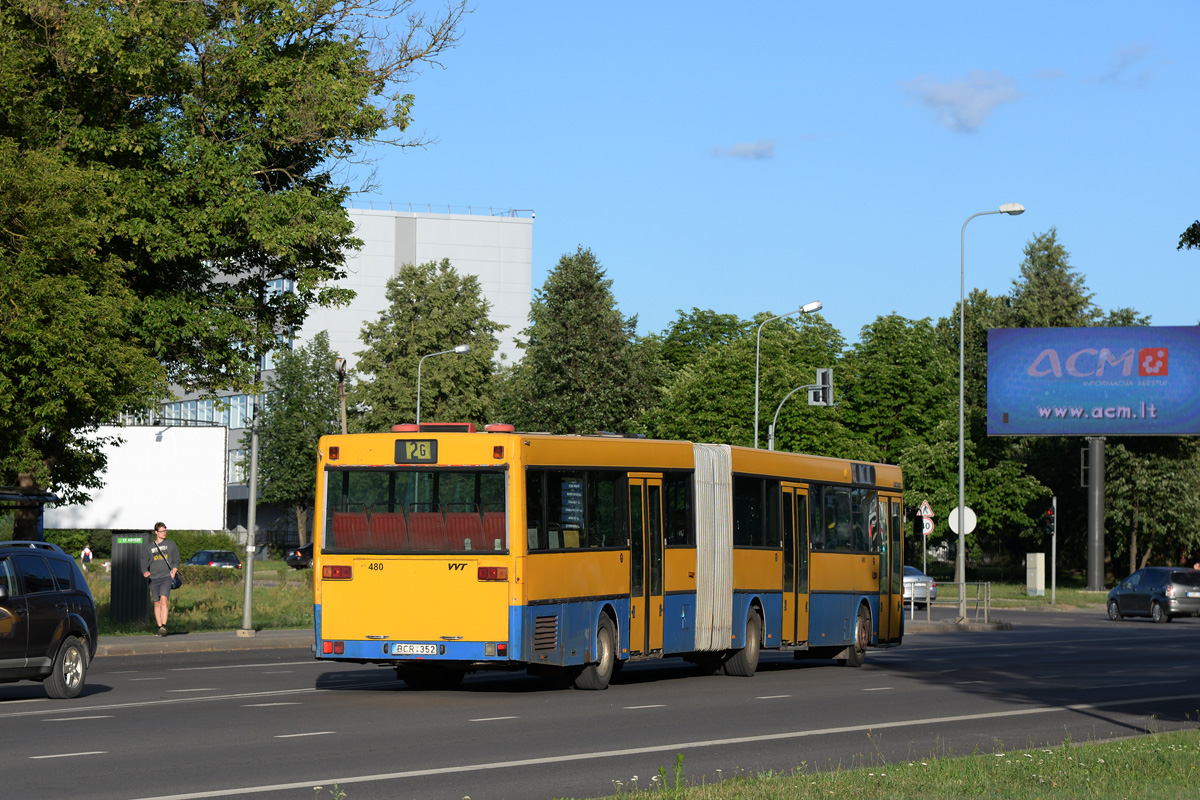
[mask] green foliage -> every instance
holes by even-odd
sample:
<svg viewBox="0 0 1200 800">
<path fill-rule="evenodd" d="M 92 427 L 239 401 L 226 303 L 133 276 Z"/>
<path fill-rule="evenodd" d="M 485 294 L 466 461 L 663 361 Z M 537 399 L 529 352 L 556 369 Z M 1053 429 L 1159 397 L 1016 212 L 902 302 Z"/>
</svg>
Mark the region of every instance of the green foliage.
<svg viewBox="0 0 1200 800">
<path fill-rule="evenodd" d="M 117 207 L 104 193 L 99 171 L 75 166 L 55 151 L 23 150 L 14 140 L 3 137 L 0 126 L 0 330 L 0 407 L 0 485 L 16 485 L 23 475 L 36 485 L 52 488 L 69 502 L 87 499 L 87 489 L 97 488 L 104 461 L 99 440 L 86 436 L 117 415 L 144 407 L 166 391 L 164 370 L 140 342 L 130 322 L 138 300 L 128 286 L 128 263 L 105 248 L 109 222 Z"/>
<path fill-rule="evenodd" d="M 376 321 L 365 323 L 360 337 L 366 346 L 355 369 L 357 380 L 348 394 L 348 402 L 357 408 L 353 429 L 358 432 L 388 431 L 395 424 L 415 419 L 418 374 L 420 370 L 421 418 L 426 421 L 467 421 L 481 424 L 488 422 L 489 392 L 492 387 L 493 359 L 499 343 L 495 334 L 507 328 L 489 319 L 490 306 L 474 276 L 458 274 L 447 259 L 439 263 L 401 266 L 398 276 L 388 281 L 386 295 L 389 305 Z M 424 356 L 449 350 L 466 343 L 472 349 L 466 354 L 445 354 L 420 362 Z"/>
<path fill-rule="evenodd" d="M 52 529 L 45 529 L 44 534 L 44 540 L 59 546 L 65 553 L 78 559 L 85 544 L 93 550 L 93 560 L 100 563 L 111 558 L 111 532 L 106 530 Z"/>
<path fill-rule="evenodd" d="M 653 342 L 639 342 L 636 336 L 636 318 L 626 319 L 616 307 L 610 281 L 592 252 L 581 247 L 572 255 L 563 255 L 541 289 L 536 290 L 530 312 L 530 326 L 523 331 L 525 356 L 512 373 L 501 405 L 505 418 L 521 429 L 588 434 L 605 431 L 627 432 L 634 429 L 640 411 L 651 405 L 662 370 L 658 346 Z"/>
<path fill-rule="evenodd" d="M 79 437 L 122 412 L 146 408 L 165 394 L 168 383 L 199 391 L 254 389 L 256 355 L 276 345 L 278 332 L 298 327 L 312 304 L 337 304 L 353 294 L 332 284 L 344 275 L 344 252 L 358 244 L 343 204 L 350 190 L 339 173 L 364 145 L 380 141 L 419 144 L 396 136 L 409 125 L 413 97 L 399 92 L 404 81 L 456 43 L 465 3 L 452 0 L 436 19 L 410 10 L 411 0 L 258 4 L 104 0 L 79 4 L 8 0 L 0 6 L 0 313 L 5 336 L 0 352 L 0 454 L 0 483 L 22 475 L 80 501 L 104 465 L 97 445 Z M 384 20 L 402 20 L 399 32 L 380 36 Z M 296 291 L 268 292 L 268 282 L 288 281 Z"/>
<path fill-rule="evenodd" d="M 677 311 L 678 317 L 669 327 L 663 337 L 663 357 L 673 368 L 677 369 L 696 362 L 701 354 L 712 347 L 728 344 L 746 335 L 749 324 L 730 314 L 720 314 L 711 310 L 703 310 L 693 307 L 690 312 Z"/>
<path fill-rule="evenodd" d="M 1180 236 L 1177 249 L 1191 249 L 1193 248 L 1200 249 L 1200 219 L 1190 225 Z"/>
<path fill-rule="evenodd" d="M 957 366 L 949 352 L 939 346 L 937 334 L 929 320 L 910 321 L 894 314 L 879 318 L 862 330 L 860 339 L 843 361 L 840 380 L 844 398 L 838 406 L 844 425 L 871 444 L 871 460 L 897 464 L 907 449 L 928 439 L 941 424 L 953 418 L 957 402 Z"/>
<path fill-rule="evenodd" d="M 1058 241 L 1056 230 L 1052 228 L 1045 233 L 1035 236 L 1025 247 L 1025 258 L 1020 266 L 1021 276 L 1013 281 L 1012 304 L 1014 319 L 1013 327 L 1031 328 L 1038 327 L 1078 327 L 1096 324 L 1100 313 L 1092 303 L 1092 294 L 1087 291 L 1083 276 L 1069 266 L 1069 253 Z"/>
<path fill-rule="evenodd" d="M 319 437 L 340 432 L 340 403 L 334 353 L 330 350 L 328 333 L 322 330 L 305 346 L 296 351 L 284 353 L 278 360 L 269 386 L 270 396 L 259 425 L 258 478 L 262 501 L 291 507 L 295 515 L 302 545 L 307 542 L 307 517 L 315 502 L 315 472 Z"/>
<path fill-rule="evenodd" d="M 1200 495 L 1196 490 L 1200 483 L 1200 445 L 1192 438 L 1151 438 L 1147 437 L 1106 443 L 1105 495 L 1106 531 L 1116 577 L 1122 577 L 1152 562 L 1169 564 L 1192 563 L 1200 552 Z"/>
</svg>

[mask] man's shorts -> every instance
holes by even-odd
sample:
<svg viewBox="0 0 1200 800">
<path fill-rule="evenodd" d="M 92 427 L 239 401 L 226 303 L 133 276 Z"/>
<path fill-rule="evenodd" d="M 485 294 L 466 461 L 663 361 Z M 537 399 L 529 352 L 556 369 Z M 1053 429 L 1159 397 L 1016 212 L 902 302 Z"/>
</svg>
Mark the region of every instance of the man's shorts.
<svg viewBox="0 0 1200 800">
<path fill-rule="evenodd" d="M 156 600 L 160 597 L 169 597 L 171 590 L 172 578 L 169 573 L 161 577 L 152 576 L 149 580 L 150 591 L 152 598 Z"/>
</svg>

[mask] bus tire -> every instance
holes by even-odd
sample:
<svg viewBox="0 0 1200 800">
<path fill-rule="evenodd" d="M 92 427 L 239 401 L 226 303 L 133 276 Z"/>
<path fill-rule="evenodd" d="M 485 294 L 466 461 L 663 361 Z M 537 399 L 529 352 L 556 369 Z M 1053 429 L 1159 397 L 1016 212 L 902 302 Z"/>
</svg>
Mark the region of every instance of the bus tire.
<svg viewBox="0 0 1200 800">
<path fill-rule="evenodd" d="M 575 679 L 574 684 L 577 689 L 586 690 L 603 690 L 607 688 L 615 672 L 616 652 L 616 638 L 612 622 L 607 615 L 601 614 L 596 631 L 595 647 L 596 662 L 585 666 Z"/>
<path fill-rule="evenodd" d="M 465 674 L 464 670 L 424 665 L 409 665 L 396 666 L 397 677 L 405 682 L 411 689 L 419 691 L 434 690 L 447 690 L 456 688 L 461 684 Z"/>
<path fill-rule="evenodd" d="M 856 617 L 854 640 L 836 660 L 839 665 L 851 667 L 861 667 L 865 660 L 865 652 L 870 640 L 870 627 L 871 621 L 869 612 L 865 606 L 860 606 Z"/>
<path fill-rule="evenodd" d="M 759 659 L 761 639 L 762 623 L 757 610 L 751 610 L 746 622 L 745 643 L 744 647 L 734 653 L 725 663 L 724 670 L 726 675 L 741 677 L 752 677 L 755 673 Z"/>
</svg>

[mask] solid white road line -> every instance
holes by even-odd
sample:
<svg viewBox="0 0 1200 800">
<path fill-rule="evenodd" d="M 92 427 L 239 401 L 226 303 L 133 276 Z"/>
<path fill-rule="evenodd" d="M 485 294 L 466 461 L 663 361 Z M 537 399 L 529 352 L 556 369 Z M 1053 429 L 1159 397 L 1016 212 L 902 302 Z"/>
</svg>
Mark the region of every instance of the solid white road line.
<svg viewBox="0 0 1200 800">
<path fill-rule="evenodd" d="M 36 760 L 58 758 L 107 754 L 107 751 L 87 751 L 83 752 L 32 756 L 28 757 L 32 760 Z"/>
<path fill-rule="evenodd" d="M 1041 706 L 994 712 L 869 723 L 858 725 L 741 737 L 681 742 L 617 750 L 597 751 L 490 763 L 470 764 L 367 775 L 326 777 L 291 783 L 241 787 L 141 798 L 137 800 L 197 800 L 258 794 L 286 790 L 310 790 L 317 785 L 336 785 L 343 787 L 352 784 L 398 780 L 410 778 L 593 760 L 704 748 L 888 729 L 1067 712 L 1077 712 L 1148 703 L 1171 703 L 1200 700 L 1200 694 L 1189 694 L 1059 706 Z"/>
</svg>

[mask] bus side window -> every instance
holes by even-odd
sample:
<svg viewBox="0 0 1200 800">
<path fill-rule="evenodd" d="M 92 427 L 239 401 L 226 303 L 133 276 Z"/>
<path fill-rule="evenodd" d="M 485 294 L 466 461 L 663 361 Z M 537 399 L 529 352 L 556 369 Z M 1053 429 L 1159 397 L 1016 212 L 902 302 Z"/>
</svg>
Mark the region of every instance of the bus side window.
<svg viewBox="0 0 1200 800">
<path fill-rule="evenodd" d="M 547 549 L 548 538 L 546 533 L 544 499 L 544 482 L 546 475 L 544 471 L 529 470 L 526 476 L 526 523 L 529 551 Z"/>
</svg>

